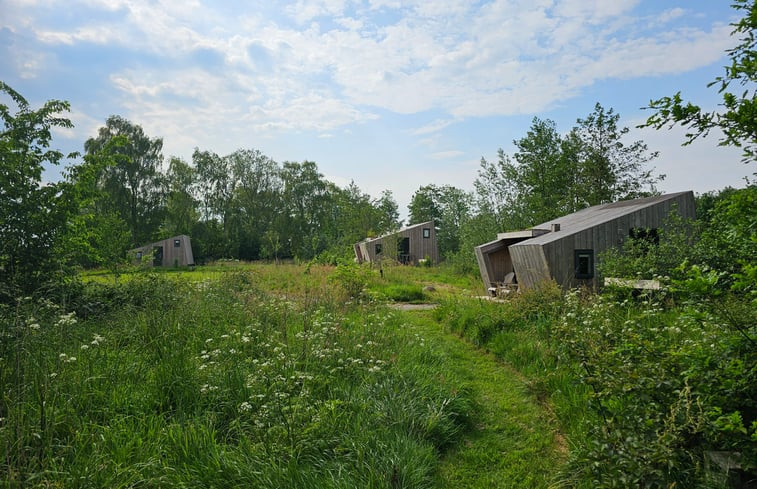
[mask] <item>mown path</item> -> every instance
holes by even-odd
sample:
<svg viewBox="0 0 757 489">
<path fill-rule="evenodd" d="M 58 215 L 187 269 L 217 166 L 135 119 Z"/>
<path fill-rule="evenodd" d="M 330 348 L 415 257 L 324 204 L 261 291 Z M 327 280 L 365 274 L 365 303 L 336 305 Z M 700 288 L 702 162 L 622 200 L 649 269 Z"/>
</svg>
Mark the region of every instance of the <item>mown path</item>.
<svg viewBox="0 0 757 489">
<path fill-rule="evenodd" d="M 438 488 L 546 488 L 564 459 L 564 449 L 554 421 L 546 410 L 527 389 L 526 380 L 505 363 L 453 334 L 445 332 L 433 319 L 428 311 L 405 312 L 410 327 L 430 341 L 436 342 L 446 351 L 457 375 L 471 387 L 478 409 L 478 416 L 471 431 L 465 434 L 462 441 L 443 456 L 438 473 Z"/>
</svg>

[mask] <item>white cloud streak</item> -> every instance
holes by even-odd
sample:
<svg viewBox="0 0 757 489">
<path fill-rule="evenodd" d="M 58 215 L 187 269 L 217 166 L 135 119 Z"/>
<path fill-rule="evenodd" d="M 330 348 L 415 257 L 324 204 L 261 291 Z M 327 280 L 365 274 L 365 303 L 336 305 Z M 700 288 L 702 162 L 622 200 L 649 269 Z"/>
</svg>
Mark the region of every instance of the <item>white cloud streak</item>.
<svg viewBox="0 0 757 489">
<path fill-rule="evenodd" d="M 716 62 L 731 42 L 729 25 L 696 25 L 691 9 L 671 8 L 658 13 L 653 24 L 691 20 L 690 26 L 651 30 L 649 17 L 634 13 L 641 0 L 495 0 L 478 5 L 467 1 L 416 0 L 402 3 L 388 0 L 297 0 L 277 10 L 262 2 L 253 2 L 247 11 L 225 11 L 210 2 L 169 0 L 147 1 L 137 0 L 31 1 L 11 0 L 13 14 L 46 46 L 112 45 L 161 59 L 166 66 L 126 66 L 110 75 L 110 82 L 134 113 L 148 119 L 181 117 L 184 124 L 199 127 L 231 118 L 255 131 L 303 130 L 321 132 L 374 119 L 380 109 L 407 115 L 435 109 L 450 116 L 415 130 L 417 136 L 439 131 L 455 120 L 472 117 L 536 113 L 574 96 L 598 81 L 680 73 Z M 83 14 L 67 25 L 36 14 L 57 9 L 69 9 Z M 200 49 L 219 59 L 219 66 L 207 66 L 193 57 Z M 40 73 L 40 66 L 29 66 L 25 73 Z M 0 23 L 13 26 L 13 18 Z M 87 12 L 97 14 L 89 22 Z"/>
</svg>

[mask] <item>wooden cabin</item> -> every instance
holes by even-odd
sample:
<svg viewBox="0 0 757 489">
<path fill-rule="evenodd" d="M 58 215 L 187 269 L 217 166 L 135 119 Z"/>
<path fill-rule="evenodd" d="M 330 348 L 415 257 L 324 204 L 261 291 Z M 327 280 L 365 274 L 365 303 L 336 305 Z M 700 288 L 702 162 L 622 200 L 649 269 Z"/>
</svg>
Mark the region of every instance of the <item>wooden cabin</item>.
<svg viewBox="0 0 757 489">
<path fill-rule="evenodd" d="M 134 249 L 130 253 L 134 258 L 135 264 L 142 264 L 145 257 L 150 257 L 147 264 L 153 266 L 171 267 L 195 265 L 191 244 L 189 236 L 184 235 L 180 235 L 169 238 Z"/>
<path fill-rule="evenodd" d="M 684 218 L 695 218 L 695 207 L 693 191 L 675 193 L 593 206 L 565 216 L 540 224 L 529 230 L 500 233 L 494 241 L 477 246 L 475 250 L 484 286 L 494 295 L 504 290 L 532 287 L 542 281 L 552 279 L 565 288 L 584 286 L 596 288 L 598 284 L 595 269 L 597 256 L 610 248 L 622 245 L 627 237 L 643 235 L 656 240 L 658 229 L 663 227 L 669 214 L 674 211 Z"/>
<path fill-rule="evenodd" d="M 358 263 L 375 263 L 385 258 L 392 259 L 404 264 L 417 264 L 421 260 L 429 259 L 434 264 L 439 262 L 439 256 L 436 233 L 433 221 L 408 226 L 392 233 L 375 238 L 369 238 L 354 245 L 355 256 Z"/>
</svg>

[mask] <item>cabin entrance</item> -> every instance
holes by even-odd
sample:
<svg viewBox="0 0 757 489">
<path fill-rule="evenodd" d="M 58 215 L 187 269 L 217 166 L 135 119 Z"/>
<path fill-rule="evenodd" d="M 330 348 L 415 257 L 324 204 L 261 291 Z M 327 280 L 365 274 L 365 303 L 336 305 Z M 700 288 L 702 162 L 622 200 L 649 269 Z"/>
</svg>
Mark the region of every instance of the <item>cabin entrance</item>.
<svg viewBox="0 0 757 489">
<path fill-rule="evenodd" d="M 498 234 L 498 239 L 475 248 L 476 255 L 482 279 L 489 293 L 495 296 L 503 292 L 507 292 L 519 289 L 517 273 L 509 250 L 510 246 L 525 240 L 549 232 L 541 229 L 532 229 L 523 231 L 518 231 Z"/>
<path fill-rule="evenodd" d="M 153 248 L 153 266 L 162 266 L 163 262 L 163 247 L 161 246 L 156 246 L 154 247 Z"/>
<path fill-rule="evenodd" d="M 398 239 L 397 246 L 397 251 L 398 259 L 401 263 L 406 264 L 412 260 L 410 253 L 410 237 L 403 237 Z"/>
</svg>

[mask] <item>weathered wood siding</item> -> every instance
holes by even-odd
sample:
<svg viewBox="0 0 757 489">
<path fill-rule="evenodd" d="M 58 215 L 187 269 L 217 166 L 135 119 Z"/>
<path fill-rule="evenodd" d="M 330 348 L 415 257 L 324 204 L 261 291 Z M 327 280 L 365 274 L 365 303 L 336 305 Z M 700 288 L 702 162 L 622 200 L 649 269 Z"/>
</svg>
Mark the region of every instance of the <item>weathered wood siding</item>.
<svg viewBox="0 0 757 489">
<path fill-rule="evenodd" d="M 534 245 L 522 244 L 517 246 L 510 246 L 509 251 L 513 265 L 516 271 L 516 278 L 520 287 L 525 288 L 529 288 L 544 280 L 548 280 L 550 276 L 548 264 L 541 245 Z"/>
<path fill-rule="evenodd" d="M 131 251 L 135 255 L 135 263 L 141 260 L 136 257 L 139 252 L 144 256 L 151 255 L 155 248 L 162 247 L 163 251 L 162 262 L 162 266 L 166 267 L 195 265 L 190 238 L 185 235 L 179 235 L 157 242 L 148 244 Z M 152 260 L 148 263 L 152 266 Z"/>
<path fill-rule="evenodd" d="M 408 263 L 416 263 L 421 259 L 429 258 L 435 264 L 439 262 L 440 258 L 438 250 L 437 238 L 433 221 L 429 221 L 408 227 L 392 234 L 358 243 L 360 253 L 355 253 L 358 261 L 364 260 L 373 263 L 377 261 L 376 244 L 380 245 L 382 249 L 381 255 L 386 258 L 398 259 L 397 244 L 400 239 L 409 238 L 409 253 L 407 259 Z M 429 237 L 423 238 L 424 229 L 428 229 Z"/>
<path fill-rule="evenodd" d="M 671 212 L 675 209 L 682 217 L 694 219 L 695 215 L 693 193 L 686 193 L 679 196 L 633 212 L 605 222 L 596 222 L 592 227 L 573 233 L 566 233 L 566 237 L 543 244 L 543 252 L 553 279 L 560 285 L 564 287 L 586 286 L 594 288 L 598 286 L 596 268 L 601 254 L 611 248 L 619 246 L 628 238 L 633 228 L 662 229 Z M 590 279 L 575 279 L 575 250 L 592 250 L 594 254 L 594 277 Z M 612 205 L 622 205 L 623 201 Z M 559 235 L 562 231 L 557 231 L 554 235 Z"/>
</svg>

